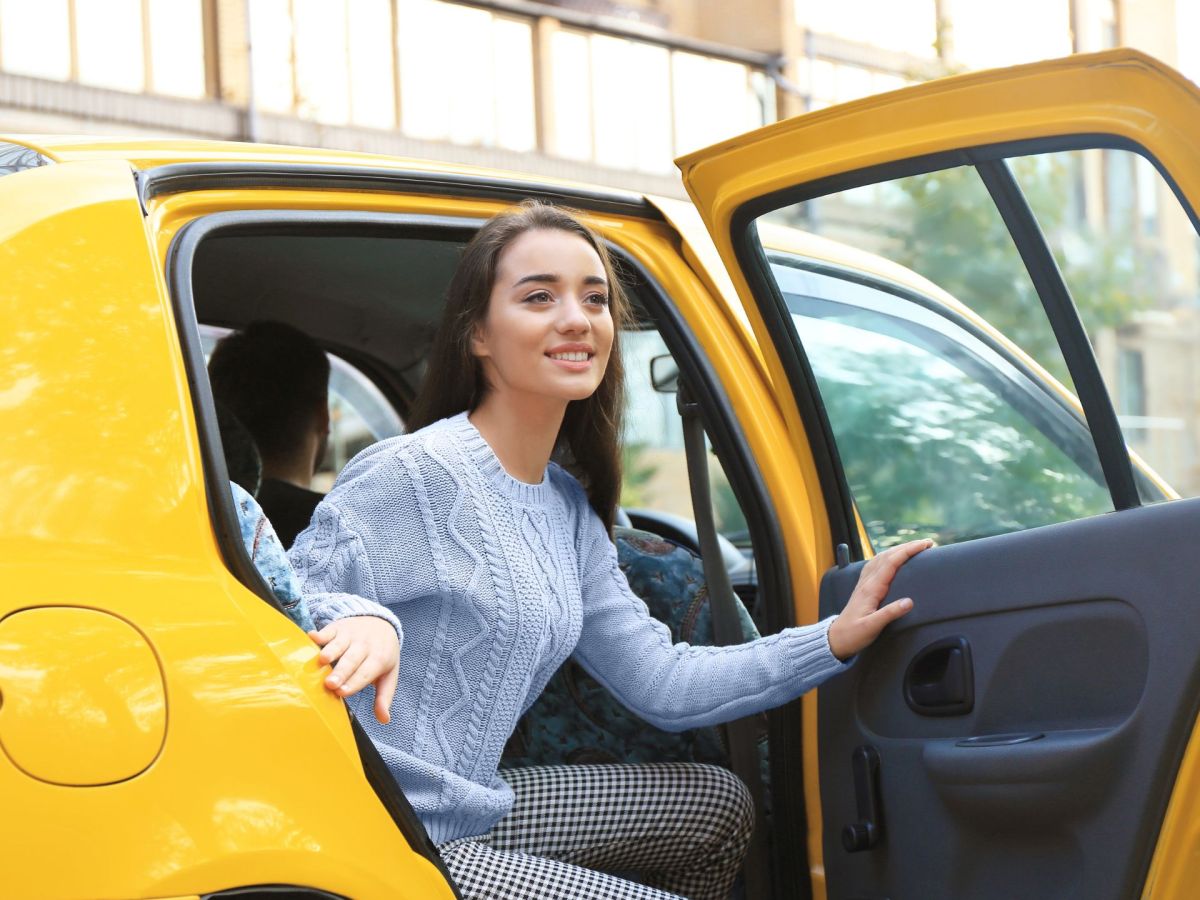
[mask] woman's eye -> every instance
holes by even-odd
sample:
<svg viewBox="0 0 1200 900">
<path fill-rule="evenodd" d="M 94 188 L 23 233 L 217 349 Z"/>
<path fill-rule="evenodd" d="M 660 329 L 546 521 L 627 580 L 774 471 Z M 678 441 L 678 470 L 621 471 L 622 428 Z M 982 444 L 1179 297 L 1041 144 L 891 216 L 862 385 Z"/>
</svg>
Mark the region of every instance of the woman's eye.
<svg viewBox="0 0 1200 900">
<path fill-rule="evenodd" d="M 538 291 L 524 297 L 524 302 L 539 304 L 552 302 L 553 298 L 552 295 L 546 291 Z"/>
<path fill-rule="evenodd" d="M 609 298 L 606 294 L 600 293 L 595 294 L 592 294 L 587 297 L 587 302 L 597 305 L 604 306 L 609 306 Z"/>
</svg>

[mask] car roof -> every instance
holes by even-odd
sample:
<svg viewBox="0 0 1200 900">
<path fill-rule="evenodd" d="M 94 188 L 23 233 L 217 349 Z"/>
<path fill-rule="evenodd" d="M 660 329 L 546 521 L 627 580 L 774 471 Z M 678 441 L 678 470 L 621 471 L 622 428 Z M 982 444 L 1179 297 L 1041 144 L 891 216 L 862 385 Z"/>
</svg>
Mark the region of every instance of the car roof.
<svg viewBox="0 0 1200 900">
<path fill-rule="evenodd" d="M 130 138 L 48 134 L 3 135 L 0 140 L 28 147 L 55 162 L 63 163 L 88 160 L 117 159 L 127 161 L 134 169 L 145 170 L 162 166 L 195 163 L 272 163 L 294 165 L 315 165 L 400 168 L 439 174 L 451 173 L 474 174 L 484 178 L 493 178 L 577 188 L 594 187 L 581 182 L 435 160 L 392 156 L 354 151 L 272 144 L 173 138 Z M 595 190 L 610 190 L 597 186 Z"/>
</svg>

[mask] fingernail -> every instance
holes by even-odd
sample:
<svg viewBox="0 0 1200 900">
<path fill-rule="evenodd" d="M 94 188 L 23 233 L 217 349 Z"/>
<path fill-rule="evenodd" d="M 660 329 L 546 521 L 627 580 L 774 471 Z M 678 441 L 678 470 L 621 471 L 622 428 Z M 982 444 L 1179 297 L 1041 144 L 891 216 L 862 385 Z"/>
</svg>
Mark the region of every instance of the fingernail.
<svg viewBox="0 0 1200 900">
<path fill-rule="evenodd" d="M 330 676 L 327 680 L 328 684 L 333 687 L 338 687 L 340 684 L 340 679 L 335 676 Z"/>
<path fill-rule="evenodd" d="M 912 606 L 913 602 L 911 598 L 903 598 L 898 601 L 900 606 L 904 608 L 908 608 Z"/>
</svg>

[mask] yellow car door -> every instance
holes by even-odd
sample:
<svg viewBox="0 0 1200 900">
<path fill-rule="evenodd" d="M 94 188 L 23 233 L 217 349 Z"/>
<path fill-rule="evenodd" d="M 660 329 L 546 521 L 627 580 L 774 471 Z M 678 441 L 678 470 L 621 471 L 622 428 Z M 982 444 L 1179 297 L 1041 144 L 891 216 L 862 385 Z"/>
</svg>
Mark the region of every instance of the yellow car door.
<svg viewBox="0 0 1200 900">
<path fill-rule="evenodd" d="M 312 642 L 293 623 L 242 585 L 226 567 L 213 532 L 186 372 L 163 279 L 129 163 L 119 160 L 53 161 L 17 144 L 4 144 L 0 184 L 0 319 L 5 337 L 0 357 L 0 658 L 0 794 L 4 799 L 5 897 L 60 897 L 275 896 L 454 897 L 418 824 L 405 833 L 405 808 L 371 787 L 391 780 L 371 770 L 371 747 L 359 747 L 343 704 L 322 690 Z"/>
<path fill-rule="evenodd" d="M 1130 154 L 1148 162 L 1195 228 L 1200 192 L 1200 91 L 1175 72 L 1138 52 L 1119 51 L 955 77 L 785 121 L 680 159 L 683 177 L 747 308 L 792 432 L 792 451 L 817 467 L 832 540 L 815 550 L 829 569 L 818 588 L 795 573 L 802 622 L 841 609 L 870 550 L 856 528 L 856 506 L 875 544 L 904 537 L 903 529 L 871 531 L 878 492 L 925 497 L 909 534 L 949 509 L 970 508 L 970 523 L 901 571 L 892 596 L 913 596 L 917 605 L 843 675 L 819 689 L 817 719 L 806 719 L 807 852 L 817 897 L 1189 897 L 1198 878 L 1200 742 L 1192 740 L 1200 681 L 1200 583 L 1194 549 L 1200 539 L 1200 505 L 1194 499 L 1148 505 L 1155 492 L 1134 469 L 1063 266 L 1046 243 L 1046 208 L 1027 186 L 1027 174 L 1108 154 Z M 1034 301 L 1024 316 L 1041 317 L 1048 353 L 1072 382 L 1082 404 L 1085 441 L 1002 402 L 1014 381 L 979 336 L 977 351 L 951 335 L 951 316 L 911 294 L 857 281 L 853 301 L 835 305 L 820 286 L 845 273 L 783 258 L 759 237 L 768 223 L 809 225 L 836 215 L 848 233 L 877 235 L 876 254 L 911 246 L 931 211 L 945 220 L 942 254 L 999 246 L 989 278 L 964 279 L 958 300 Z M 858 442 L 846 439 L 846 422 L 870 400 L 875 431 L 907 428 L 865 481 Z M 903 192 L 910 214 L 884 222 L 884 199 Z M 834 377 L 864 359 L 858 382 Z M 989 244 L 964 239 L 986 221 Z M 1037 378 L 1025 372 L 1022 390 L 1038 394 Z M 986 497 L 991 524 L 974 517 Z M 960 474 L 960 456 L 980 465 Z M 988 493 L 1005 478 L 1012 490 Z"/>
</svg>

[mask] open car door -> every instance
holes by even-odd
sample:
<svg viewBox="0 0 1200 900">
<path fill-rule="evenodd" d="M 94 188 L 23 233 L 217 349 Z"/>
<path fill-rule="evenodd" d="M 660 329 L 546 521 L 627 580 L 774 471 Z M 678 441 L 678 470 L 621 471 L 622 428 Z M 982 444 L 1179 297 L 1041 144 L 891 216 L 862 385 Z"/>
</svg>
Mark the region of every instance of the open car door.
<svg viewBox="0 0 1200 900">
<path fill-rule="evenodd" d="M 872 547 L 931 532 L 943 540 L 901 570 L 891 597 L 913 596 L 916 605 L 846 672 L 818 691 L 816 728 L 805 735 L 810 834 L 808 849 L 815 893 L 840 898 L 1185 897 L 1197 882 L 1200 743 L 1192 740 L 1200 688 L 1200 500 L 1171 501 L 1131 459 L 1077 307 L 1083 283 L 1047 242 L 1056 205 L 1028 187 L 1031 174 L 1077 165 L 1072 184 L 1086 185 L 1094 153 L 1101 179 L 1112 154 L 1132 155 L 1151 166 L 1194 230 L 1200 194 L 1200 91 L 1172 70 L 1137 52 L 1122 50 L 952 78 L 798 117 L 680 159 L 685 182 L 733 277 L 778 386 L 797 453 L 812 453 L 833 540 L 816 550 L 829 568 L 819 588 L 796 577 L 798 621 L 813 621 L 842 608 Z M 1038 362 L 1072 382 L 1083 412 L 1072 412 L 1043 369 L 1002 354 L 996 333 L 970 311 L 856 276 L 839 280 L 840 300 L 822 286 L 839 272 L 778 251 L 766 235 L 780 223 L 811 229 L 834 221 L 844 242 L 868 234 L 872 253 L 902 251 L 903 261 L 956 258 L 966 276 L 952 290 L 966 306 L 1012 312 L 1023 297 L 1032 303 L 1013 320 L 1040 317 L 1046 338 Z M 926 498 L 908 520 L 875 516 L 885 493 Z M 894 425 L 907 430 L 864 464 L 862 448 Z M 917 254 L 931 221 L 941 222 L 936 248 Z M 871 425 L 857 433 L 850 426 L 868 399 Z M 854 360 L 871 362 L 854 378 L 837 378 Z M 942 521 L 967 508 L 954 528 Z M 1006 478 L 1013 490 L 988 493 Z"/>
</svg>

